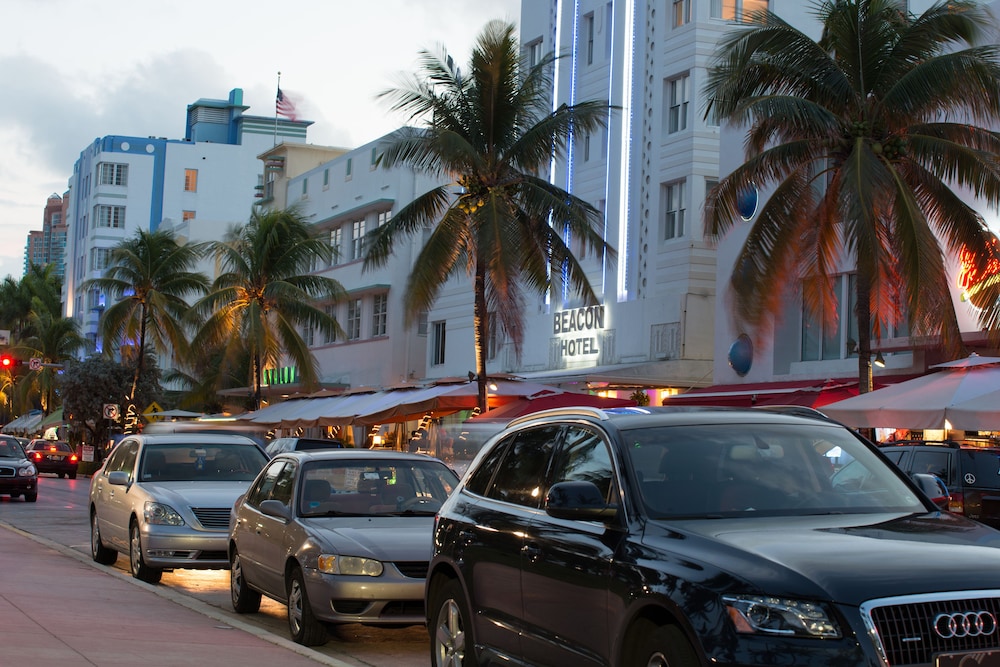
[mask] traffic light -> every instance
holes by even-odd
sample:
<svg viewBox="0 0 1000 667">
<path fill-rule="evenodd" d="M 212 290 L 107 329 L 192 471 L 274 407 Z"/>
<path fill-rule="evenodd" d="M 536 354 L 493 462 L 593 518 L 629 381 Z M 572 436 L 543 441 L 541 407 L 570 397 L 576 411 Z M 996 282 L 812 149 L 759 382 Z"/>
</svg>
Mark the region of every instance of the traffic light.
<svg viewBox="0 0 1000 667">
<path fill-rule="evenodd" d="M 0 356 L 0 368 L 11 370 L 16 364 L 16 361 L 13 356 L 7 353 L 2 353 Z"/>
</svg>

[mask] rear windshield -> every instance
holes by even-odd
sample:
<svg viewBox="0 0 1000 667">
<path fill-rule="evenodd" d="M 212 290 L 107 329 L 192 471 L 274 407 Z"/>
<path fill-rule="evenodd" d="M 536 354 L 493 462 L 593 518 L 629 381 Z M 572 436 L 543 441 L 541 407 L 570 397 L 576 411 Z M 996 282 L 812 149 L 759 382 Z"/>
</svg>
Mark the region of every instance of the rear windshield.
<svg viewBox="0 0 1000 667">
<path fill-rule="evenodd" d="M 296 449 L 301 451 L 308 450 L 313 450 L 337 448 L 343 448 L 343 443 L 335 440 L 299 440 L 296 446 Z"/>
<path fill-rule="evenodd" d="M 976 450 L 962 449 L 959 458 L 961 465 L 961 483 L 968 486 L 1000 489 L 1000 452 L 993 450 Z"/>
</svg>

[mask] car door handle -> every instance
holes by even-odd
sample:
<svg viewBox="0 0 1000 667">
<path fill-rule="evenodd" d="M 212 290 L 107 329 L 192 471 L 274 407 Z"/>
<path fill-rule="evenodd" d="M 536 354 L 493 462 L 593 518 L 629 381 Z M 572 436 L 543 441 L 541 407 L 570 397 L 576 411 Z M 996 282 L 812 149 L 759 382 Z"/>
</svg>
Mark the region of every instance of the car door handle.
<svg viewBox="0 0 1000 667">
<path fill-rule="evenodd" d="M 532 562 L 537 562 L 540 558 L 542 551 L 538 545 L 534 544 L 526 544 L 522 549 L 523 556 Z"/>
</svg>

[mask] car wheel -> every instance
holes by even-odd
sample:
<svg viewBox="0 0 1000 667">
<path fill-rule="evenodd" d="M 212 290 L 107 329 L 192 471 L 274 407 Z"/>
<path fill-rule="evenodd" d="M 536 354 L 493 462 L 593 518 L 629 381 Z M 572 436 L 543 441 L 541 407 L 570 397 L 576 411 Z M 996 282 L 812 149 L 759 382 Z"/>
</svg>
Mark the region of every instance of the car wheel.
<svg viewBox="0 0 1000 667">
<path fill-rule="evenodd" d="M 25 502 L 30 502 L 32 503 L 37 501 L 37 490 L 32 492 L 24 492 L 24 498 Z"/>
<path fill-rule="evenodd" d="M 230 582 L 232 606 L 237 613 L 255 613 L 259 610 L 261 603 L 261 594 L 249 588 L 245 579 L 239 553 L 234 549 L 230 563 Z"/>
<path fill-rule="evenodd" d="M 117 551 L 105 547 L 102 540 L 99 529 L 98 518 L 95 511 L 91 513 L 91 551 L 92 559 L 96 562 L 105 565 L 109 565 L 114 564 L 117 559 Z"/>
<path fill-rule="evenodd" d="M 430 620 L 431 638 L 431 663 L 433 667 L 475 667 L 478 663 L 474 650 L 474 638 L 471 625 L 471 615 L 461 586 L 457 580 L 451 580 L 434 593 L 430 602 L 431 616 Z"/>
<path fill-rule="evenodd" d="M 673 625 L 659 625 L 644 619 L 636 628 L 634 635 L 637 639 L 632 659 L 626 663 L 638 667 L 697 667 L 699 663 L 696 653 L 680 629 Z"/>
<path fill-rule="evenodd" d="M 59 474 L 58 472 L 58 477 L 61 479 L 65 478 L 65 473 L 60 472 Z"/>
<path fill-rule="evenodd" d="M 307 646 L 317 646 L 325 644 L 328 640 L 328 634 L 325 626 L 316 619 L 311 608 L 305 586 L 302 571 L 298 566 L 291 571 L 290 579 L 287 583 L 287 608 L 289 627 L 292 639 L 297 643 Z"/>
<path fill-rule="evenodd" d="M 70 479 L 76 479 L 77 477 L 77 471 L 75 471 L 68 473 L 69 480 Z"/>
<path fill-rule="evenodd" d="M 149 567 L 144 561 L 142 553 L 141 536 L 137 523 L 133 522 L 130 528 L 130 543 L 129 547 L 130 565 L 130 569 L 132 574 L 135 578 L 150 584 L 155 584 L 159 582 L 162 576 L 162 570 Z"/>
</svg>

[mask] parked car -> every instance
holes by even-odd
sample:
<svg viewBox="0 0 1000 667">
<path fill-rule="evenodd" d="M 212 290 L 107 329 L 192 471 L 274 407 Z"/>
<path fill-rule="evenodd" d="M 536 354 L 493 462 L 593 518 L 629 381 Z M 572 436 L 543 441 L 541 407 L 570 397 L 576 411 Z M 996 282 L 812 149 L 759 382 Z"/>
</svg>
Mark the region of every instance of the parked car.
<svg viewBox="0 0 1000 667">
<path fill-rule="evenodd" d="M 425 596 L 433 664 L 638 665 L 921 665 L 956 665 L 970 654 L 1000 656 L 1000 531 L 938 509 L 921 489 L 938 487 L 929 475 L 908 476 L 887 462 L 876 446 L 839 424 L 814 417 L 751 409 L 652 408 L 609 410 L 574 408 L 539 413 L 515 420 L 487 444 L 437 515 Z M 830 456 L 845 454 L 869 471 L 864 488 L 840 482 Z"/>
<path fill-rule="evenodd" d="M 236 499 L 245 492 L 267 461 L 266 453 L 255 441 L 240 435 L 203 433 L 128 435 L 116 445 L 100 470 L 92 476 L 90 488 L 91 551 L 93 560 L 103 564 L 113 564 L 119 553 L 128 554 L 132 576 L 149 583 L 158 583 L 165 569 L 225 569 L 230 565 L 227 552 L 229 517 Z"/>
<path fill-rule="evenodd" d="M 36 466 L 31 462 L 17 438 L 5 435 L 0 435 L 0 494 L 7 494 L 13 499 L 23 496 L 26 502 L 36 502 L 38 490 L 38 474 Z"/>
<path fill-rule="evenodd" d="M 262 594 L 287 605 L 290 634 L 296 643 L 319 646 L 327 641 L 327 624 L 354 623 L 377 625 L 423 624 L 424 616 L 423 596 L 435 513 L 458 483 L 458 477 L 442 461 L 423 455 L 352 448 L 279 454 L 269 463 L 233 510 L 229 548 L 232 606 L 238 613 L 253 613 L 259 610 Z"/>
<path fill-rule="evenodd" d="M 950 497 L 948 504 L 949 510 L 993 527 L 1000 528 L 1000 447 L 950 441 L 900 441 L 882 445 L 881 451 L 907 473 L 930 473 L 940 478 L 947 487 Z"/>
<path fill-rule="evenodd" d="M 78 470 L 79 458 L 74 448 L 64 441 L 58 440 L 49 440 L 38 438 L 31 440 L 26 448 L 26 451 L 40 473 L 55 473 L 61 478 L 68 477 L 76 480 Z"/>
<path fill-rule="evenodd" d="M 304 451 L 322 449 L 338 449 L 346 447 L 340 440 L 320 438 L 286 437 L 276 438 L 266 445 L 265 450 L 269 457 L 273 458 L 276 454 L 292 451 Z"/>
</svg>

